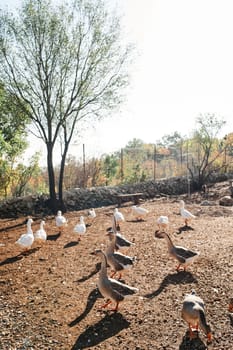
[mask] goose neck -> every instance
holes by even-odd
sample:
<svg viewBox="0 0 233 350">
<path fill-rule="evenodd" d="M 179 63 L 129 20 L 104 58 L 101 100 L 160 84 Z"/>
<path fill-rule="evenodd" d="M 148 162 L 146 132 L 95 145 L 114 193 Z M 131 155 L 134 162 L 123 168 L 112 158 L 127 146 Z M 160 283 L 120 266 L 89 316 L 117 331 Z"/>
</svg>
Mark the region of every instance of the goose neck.
<svg viewBox="0 0 233 350">
<path fill-rule="evenodd" d="M 109 238 L 110 236 L 110 242 L 107 248 L 107 253 L 110 254 L 108 253 L 113 253 L 115 249 L 116 241 L 116 234 L 114 233 L 110 233 Z"/>
<path fill-rule="evenodd" d="M 174 245 L 170 237 L 166 232 L 165 235 L 164 235 L 167 242 L 168 246 L 169 249 L 174 247 Z"/>
<path fill-rule="evenodd" d="M 107 261 L 106 256 L 104 252 L 101 252 L 101 259 L 102 257 L 101 268 L 99 274 L 100 277 L 106 277 L 107 275 Z"/>
</svg>

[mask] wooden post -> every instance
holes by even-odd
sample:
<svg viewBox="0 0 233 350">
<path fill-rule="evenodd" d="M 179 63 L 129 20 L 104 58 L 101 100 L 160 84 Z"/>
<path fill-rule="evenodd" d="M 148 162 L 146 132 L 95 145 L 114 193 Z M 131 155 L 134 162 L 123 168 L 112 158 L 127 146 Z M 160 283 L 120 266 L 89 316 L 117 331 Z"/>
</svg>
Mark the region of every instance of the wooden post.
<svg viewBox="0 0 233 350">
<path fill-rule="evenodd" d="M 156 179 L 156 172 L 157 158 L 157 152 L 156 145 L 154 145 L 154 182 Z"/>
<path fill-rule="evenodd" d="M 123 150 L 121 147 L 121 182 L 123 182 L 124 175 L 123 164 Z"/>
<path fill-rule="evenodd" d="M 85 181 L 86 183 L 86 171 L 85 156 L 85 144 L 83 144 L 83 185 L 84 189 L 86 186 Z"/>
</svg>

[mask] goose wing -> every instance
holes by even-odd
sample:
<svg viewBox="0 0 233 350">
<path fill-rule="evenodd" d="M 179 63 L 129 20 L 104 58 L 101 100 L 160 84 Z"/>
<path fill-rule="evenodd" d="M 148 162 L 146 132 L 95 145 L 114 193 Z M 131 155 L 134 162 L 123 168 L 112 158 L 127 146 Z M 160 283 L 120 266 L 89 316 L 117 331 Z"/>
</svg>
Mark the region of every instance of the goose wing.
<svg viewBox="0 0 233 350">
<path fill-rule="evenodd" d="M 42 229 L 38 229 L 40 230 L 36 231 L 35 236 L 34 234 L 35 239 L 40 239 L 45 240 L 47 239 L 47 235 L 45 231 Z"/>
<path fill-rule="evenodd" d="M 62 216 L 60 217 L 56 217 L 56 224 L 57 226 L 61 226 L 67 223 L 66 219 L 64 219 L 66 218 Z"/>
<path fill-rule="evenodd" d="M 86 226 L 83 224 L 77 224 L 76 226 L 75 224 L 74 231 L 74 232 L 82 234 L 86 233 Z"/>
<path fill-rule="evenodd" d="M 120 265 L 124 267 L 128 266 L 132 266 L 135 259 L 132 257 L 124 255 L 120 253 L 115 252 L 113 255 L 113 257 Z"/>
<path fill-rule="evenodd" d="M 148 210 L 146 208 L 135 206 L 132 207 L 132 208 L 134 211 L 135 212 L 139 214 L 144 214 L 148 213 Z"/>
<path fill-rule="evenodd" d="M 191 213 L 191 212 L 186 209 L 182 208 L 181 211 L 181 215 L 186 218 L 195 218 L 196 216 Z"/>
<path fill-rule="evenodd" d="M 17 241 L 16 243 L 18 244 L 26 247 L 32 245 L 32 244 L 34 240 L 34 236 L 30 234 L 23 234 Z"/>
<path fill-rule="evenodd" d="M 131 247 L 129 246 L 134 245 L 134 243 L 133 243 L 128 240 L 123 236 L 119 233 L 117 233 L 116 236 L 116 245 L 118 248 L 125 247 Z"/>
<path fill-rule="evenodd" d="M 194 251 L 187 249 L 183 247 L 175 246 L 174 248 L 174 252 L 176 255 L 178 260 L 183 263 L 188 259 L 189 259 L 197 255 L 198 253 Z"/>
<path fill-rule="evenodd" d="M 139 291 L 139 289 L 134 287 L 132 287 L 128 285 L 114 279 L 110 278 L 109 277 L 109 281 L 112 289 L 118 293 L 125 296 L 128 295 L 132 295 Z"/>
</svg>

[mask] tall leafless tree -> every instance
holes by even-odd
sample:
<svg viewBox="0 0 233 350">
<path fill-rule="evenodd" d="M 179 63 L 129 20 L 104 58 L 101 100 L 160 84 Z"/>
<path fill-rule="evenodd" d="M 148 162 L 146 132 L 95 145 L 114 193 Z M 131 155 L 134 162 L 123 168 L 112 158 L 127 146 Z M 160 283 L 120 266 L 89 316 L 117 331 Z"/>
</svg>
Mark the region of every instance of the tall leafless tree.
<svg viewBox="0 0 233 350">
<path fill-rule="evenodd" d="M 95 119 L 101 119 L 120 104 L 124 95 L 124 89 L 129 83 L 128 67 L 132 57 L 132 46 L 125 43 L 121 38 L 120 18 L 114 12 L 110 12 L 103 0 L 80 0 L 64 5 L 55 5 L 51 0 L 26 0 L 16 14 L 1 13 L 0 20 L 0 75 L 6 89 L 15 95 L 21 108 L 25 110 L 32 123 L 31 131 L 45 143 L 47 152 L 47 164 L 49 181 L 50 205 L 54 212 L 59 208 L 64 210 L 63 195 L 63 180 L 66 157 L 71 141 L 79 132 L 82 122 L 87 121 L 92 124 Z M 58 200 L 56 192 L 56 181 L 54 173 L 54 151 L 62 139 L 62 147 L 59 178 L 58 183 Z"/>
</svg>

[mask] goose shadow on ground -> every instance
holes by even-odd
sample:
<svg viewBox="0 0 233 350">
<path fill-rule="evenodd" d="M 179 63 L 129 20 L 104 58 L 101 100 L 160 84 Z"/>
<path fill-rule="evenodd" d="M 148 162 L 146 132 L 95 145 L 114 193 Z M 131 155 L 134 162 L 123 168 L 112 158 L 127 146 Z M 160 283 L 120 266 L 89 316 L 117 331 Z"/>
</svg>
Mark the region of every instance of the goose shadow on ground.
<svg viewBox="0 0 233 350">
<path fill-rule="evenodd" d="M 124 318 L 121 313 L 116 312 L 111 314 L 107 313 L 100 321 L 95 324 L 88 327 L 77 339 L 71 350 L 78 350 L 93 347 L 101 343 L 107 339 L 112 337 L 119 333 L 122 330 L 129 327 L 130 323 Z"/>
<path fill-rule="evenodd" d="M 21 222 L 16 224 L 5 227 L 0 228 L 0 233 L 3 232 L 11 231 L 12 230 L 18 227 L 21 227 L 26 225 L 28 220 L 28 218 L 25 219 Z M 38 218 L 33 218 L 33 223 L 35 223 L 40 220 L 42 219 Z M 8 224 L 10 221 L 14 221 L 16 219 L 14 218 L 11 218 L 7 219 Z"/>
<path fill-rule="evenodd" d="M 70 248 L 75 246 L 79 244 L 79 241 L 72 241 L 64 245 L 64 249 Z"/>
<path fill-rule="evenodd" d="M 4 232 L 11 231 L 12 229 L 26 225 L 27 221 L 27 219 L 25 220 L 20 223 L 13 225 L 1 228 L 0 231 L 0 232 Z M 7 221 L 11 221 L 16 219 L 10 219 Z"/>
<path fill-rule="evenodd" d="M 56 241 L 61 235 L 60 231 L 59 233 L 53 235 L 49 235 L 47 236 L 47 240 L 54 241 Z"/>
<path fill-rule="evenodd" d="M 194 231 L 194 228 L 193 227 L 184 225 L 184 226 L 179 227 L 177 232 L 175 233 L 180 234 L 183 232 L 190 231 Z"/>
<path fill-rule="evenodd" d="M 78 283 L 84 282 L 100 271 L 101 265 L 101 264 L 99 261 L 97 264 L 96 262 L 95 269 L 92 271 L 88 274 L 89 275 L 84 276 L 76 281 Z"/>
<path fill-rule="evenodd" d="M 173 284 L 186 284 L 197 283 L 197 282 L 196 278 L 192 275 L 192 273 L 185 271 L 180 271 L 172 274 L 168 274 L 163 280 L 160 285 L 159 288 L 152 292 L 145 295 L 143 296 L 146 298 L 151 299 L 159 295 L 168 285 Z"/>
<path fill-rule="evenodd" d="M 69 327 L 73 327 L 86 317 L 93 307 L 97 299 L 102 298 L 103 298 L 98 289 L 97 287 L 90 292 L 88 296 L 86 305 L 85 309 L 82 313 L 82 314 L 77 317 L 67 325 L 69 325 Z"/>
<path fill-rule="evenodd" d="M 199 338 L 198 332 L 194 332 L 196 333 L 196 336 L 195 337 L 191 339 L 189 334 L 189 330 L 188 329 L 183 337 L 182 341 L 179 347 L 179 350 L 206 350 L 207 348 L 206 344 Z"/>
<path fill-rule="evenodd" d="M 130 219 L 132 220 L 127 220 L 127 222 L 133 223 L 146 222 L 146 219 Z"/>
<path fill-rule="evenodd" d="M 233 327 L 233 315 L 231 314 L 228 315 L 229 317 L 231 327 Z"/>
<path fill-rule="evenodd" d="M 0 262 L 0 266 L 6 265 L 9 264 L 14 263 L 24 258 L 25 257 L 30 255 L 34 253 L 40 249 L 40 247 L 35 247 L 37 248 L 33 248 L 29 250 L 22 252 L 15 256 L 7 258 L 4 260 Z"/>
<path fill-rule="evenodd" d="M 0 266 L 1 266 L 13 263 L 18 261 L 22 259 L 23 257 L 23 256 L 21 253 L 17 255 L 12 257 L 7 258 L 4 260 L 0 262 Z"/>
</svg>

